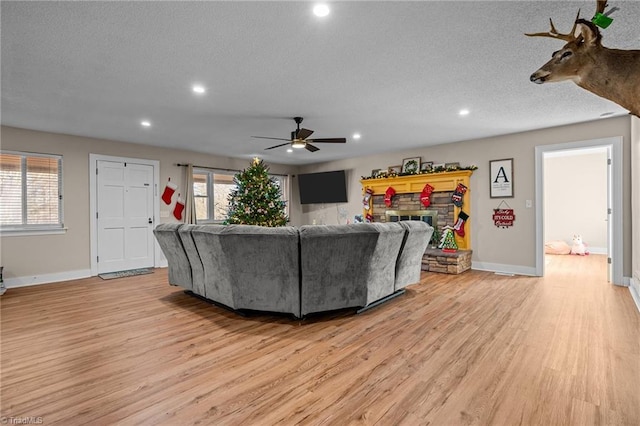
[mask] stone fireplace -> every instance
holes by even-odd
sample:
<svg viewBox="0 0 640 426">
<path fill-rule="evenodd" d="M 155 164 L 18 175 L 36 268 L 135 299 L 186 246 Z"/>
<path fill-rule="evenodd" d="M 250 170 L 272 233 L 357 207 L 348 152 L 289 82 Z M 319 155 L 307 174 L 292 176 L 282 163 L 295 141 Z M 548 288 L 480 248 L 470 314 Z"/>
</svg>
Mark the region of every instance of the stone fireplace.
<svg viewBox="0 0 640 426">
<path fill-rule="evenodd" d="M 459 213 L 464 210 L 468 215 L 471 211 L 471 195 L 470 178 L 473 171 L 467 170 L 458 171 L 367 179 L 360 180 L 363 187 L 363 194 L 366 189 L 374 193 L 364 208 L 364 215 L 370 214 L 375 222 L 393 222 L 401 220 L 421 220 L 433 226 L 439 235 L 445 226 L 452 226 L 456 223 Z M 443 253 L 441 249 L 427 248 L 423 260 L 423 270 L 435 272 L 451 273 L 455 274 L 463 272 L 470 268 L 472 251 L 470 238 L 472 222 L 467 221 L 466 232 L 463 236 L 454 235 L 459 249 L 456 253 Z M 455 187 L 461 183 L 469 188 L 464 195 L 462 208 L 455 206 L 451 200 Z M 421 191 L 427 183 L 434 187 L 430 197 L 431 204 L 426 208 L 420 201 Z M 391 199 L 391 205 L 387 206 L 384 201 L 384 194 L 390 186 L 396 193 Z"/>
</svg>

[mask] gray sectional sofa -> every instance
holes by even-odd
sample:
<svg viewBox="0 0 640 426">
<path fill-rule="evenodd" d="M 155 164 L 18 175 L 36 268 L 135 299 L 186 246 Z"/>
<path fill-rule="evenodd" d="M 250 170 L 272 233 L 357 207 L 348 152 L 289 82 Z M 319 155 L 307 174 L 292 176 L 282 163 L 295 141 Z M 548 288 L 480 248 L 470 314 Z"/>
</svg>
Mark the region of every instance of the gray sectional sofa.
<svg viewBox="0 0 640 426">
<path fill-rule="evenodd" d="M 199 296 L 239 311 L 249 310 L 285 313 L 301 318 L 308 314 L 345 308 L 367 308 L 403 293 L 406 286 L 419 281 L 422 256 L 434 230 L 425 222 L 405 221 L 395 223 L 381 223 L 267 228 L 247 225 L 201 225 L 161 224 L 156 227 L 154 234 L 168 261 L 170 284 L 180 286 Z"/>
</svg>

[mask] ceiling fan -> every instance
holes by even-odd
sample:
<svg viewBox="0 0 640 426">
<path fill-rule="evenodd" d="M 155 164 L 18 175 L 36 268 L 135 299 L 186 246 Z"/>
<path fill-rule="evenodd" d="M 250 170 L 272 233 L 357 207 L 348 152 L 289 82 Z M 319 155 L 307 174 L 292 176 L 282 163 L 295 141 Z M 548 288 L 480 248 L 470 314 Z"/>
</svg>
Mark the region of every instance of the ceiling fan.
<svg viewBox="0 0 640 426">
<path fill-rule="evenodd" d="M 300 128 L 300 124 L 304 119 L 301 117 L 293 117 L 297 125 L 297 129 L 291 132 L 291 139 L 256 136 L 251 136 L 255 138 L 287 141 L 286 143 L 280 144 L 266 148 L 265 150 L 269 150 L 287 145 L 291 145 L 292 148 L 300 149 L 304 148 L 311 152 L 314 152 L 320 150 L 309 142 L 318 143 L 346 143 L 346 138 L 329 138 L 307 139 L 314 131 L 303 128 Z"/>
</svg>

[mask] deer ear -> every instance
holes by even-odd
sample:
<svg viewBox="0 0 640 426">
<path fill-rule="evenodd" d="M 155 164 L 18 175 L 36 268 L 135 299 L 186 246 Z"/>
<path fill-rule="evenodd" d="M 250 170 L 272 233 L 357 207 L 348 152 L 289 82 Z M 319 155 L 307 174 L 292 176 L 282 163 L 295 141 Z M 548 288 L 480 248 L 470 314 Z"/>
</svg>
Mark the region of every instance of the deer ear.
<svg viewBox="0 0 640 426">
<path fill-rule="evenodd" d="M 581 19 L 577 24 L 577 28 L 580 32 L 584 44 L 588 46 L 592 46 L 600 44 L 600 40 L 601 36 L 598 29 L 592 24 Z"/>
</svg>

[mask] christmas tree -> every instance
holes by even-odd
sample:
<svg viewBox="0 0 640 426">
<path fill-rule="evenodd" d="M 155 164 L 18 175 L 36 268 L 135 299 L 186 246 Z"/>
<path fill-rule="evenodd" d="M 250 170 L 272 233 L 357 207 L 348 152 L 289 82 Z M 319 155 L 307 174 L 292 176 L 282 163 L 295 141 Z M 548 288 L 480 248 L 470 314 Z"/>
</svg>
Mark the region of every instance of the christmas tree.
<svg viewBox="0 0 640 426">
<path fill-rule="evenodd" d="M 441 238 L 439 248 L 446 252 L 453 252 L 457 251 L 458 247 L 455 241 L 454 229 L 449 226 L 444 226 L 442 236 Z"/>
<path fill-rule="evenodd" d="M 268 168 L 261 160 L 256 158 L 248 168 L 236 174 L 233 180 L 237 187 L 229 194 L 229 212 L 224 224 L 245 224 L 265 226 L 270 227 L 283 226 L 287 224 L 288 219 L 285 213 L 285 202 L 281 200 L 281 189 L 274 179 L 268 176 Z"/>
</svg>

